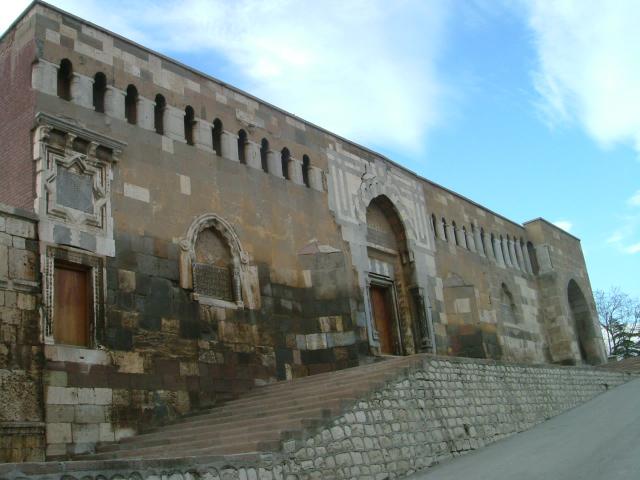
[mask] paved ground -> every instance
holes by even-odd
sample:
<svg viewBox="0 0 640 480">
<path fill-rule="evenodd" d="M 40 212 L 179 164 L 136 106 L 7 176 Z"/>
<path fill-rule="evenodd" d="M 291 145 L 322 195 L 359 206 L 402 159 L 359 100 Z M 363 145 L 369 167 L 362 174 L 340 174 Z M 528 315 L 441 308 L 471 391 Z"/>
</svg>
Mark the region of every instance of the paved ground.
<svg viewBox="0 0 640 480">
<path fill-rule="evenodd" d="M 579 407 L 558 416 L 528 431 L 498 442 L 478 451 L 456 459 L 410 477 L 410 479 L 443 480 L 601 480 L 640 480 L 640 378 L 610 391 Z"/>
</svg>

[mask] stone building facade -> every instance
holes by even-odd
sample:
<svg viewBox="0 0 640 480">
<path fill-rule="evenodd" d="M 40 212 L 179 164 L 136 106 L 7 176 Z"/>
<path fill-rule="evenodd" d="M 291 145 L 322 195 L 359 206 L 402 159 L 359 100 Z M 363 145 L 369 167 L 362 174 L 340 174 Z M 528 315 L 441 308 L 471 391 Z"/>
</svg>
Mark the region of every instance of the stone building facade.
<svg viewBox="0 0 640 480">
<path fill-rule="evenodd" d="M 234 397 L 256 385 L 357 365 L 379 356 L 425 352 L 528 363 L 597 364 L 606 358 L 580 241 L 540 218 L 520 225 L 426 179 L 374 152 L 313 125 L 259 99 L 65 12 L 36 0 L 0 40 L 0 204 L 0 308 L 0 428 L 4 432 L 0 449 L 2 460 L 52 459 L 92 450 L 97 443 L 117 440 L 155 423 Z"/>
</svg>

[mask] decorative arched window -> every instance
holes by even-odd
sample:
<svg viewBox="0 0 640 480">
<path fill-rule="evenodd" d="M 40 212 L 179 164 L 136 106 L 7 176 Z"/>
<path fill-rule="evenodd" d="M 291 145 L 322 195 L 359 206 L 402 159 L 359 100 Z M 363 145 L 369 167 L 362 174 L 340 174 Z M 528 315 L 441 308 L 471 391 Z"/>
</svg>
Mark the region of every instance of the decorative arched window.
<svg viewBox="0 0 640 480">
<path fill-rule="evenodd" d="M 447 241 L 448 241 L 448 231 L 446 219 L 443 217 L 442 216 L 441 221 L 442 225 L 444 234 L 444 240 Z"/>
<path fill-rule="evenodd" d="M 189 229 L 186 237 L 180 244 L 182 249 L 181 262 L 181 287 L 193 290 L 194 299 L 202 303 L 214 305 L 239 307 L 243 307 L 242 281 L 249 257 L 242 247 L 238 238 L 230 224 L 222 218 L 214 214 L 207 214 L 195 219 Z"/>
<path fill-rule="evenodd" d="M 501 288 L 500 299 L 500 303 L 502 320 L 507 323 L 518 324 L 518 319 L 517 312 L 513 297 L 506 284 L 502 283 Z"/>
<path fill-rule="evenodd" d="M 436 218 L 434 214 L 432 214 L 431 217 L 431 225 L 434 232 L 434 237 L 437 238 L 438 238 L 437 226 L 436 222 Z"/>
<path fill-rule="evenodd" d="M 105 98 L 107 87 L 107 82 L 105 74 L 101 72 L 95 73 L 94 80 L 92 89 L 93 99 L 93 106 L 96 112 L 104 113 L 105 109 Z"/>
<path fill-rule="evenodd" d="M 71 85 L 73 77 L 73 70 L 71 61 L 65 58 L 61 61 L 58 69 L 57 78 L 57 95 L 62 99 L 69 101 L 71 100 Z"/>
<path fill-rule="evenodd" d="M 164 135 L 164 118 L 166 107 L 166 101 L 163 95 L 157 94 L 155 98 L 154 115 L 154 127 L 157 134 Z"/>
<path fill-rule="evenodd" d="M 282 174 L 285 179 L 289 179 L 289 170 L 290 154 L 289 150 L 286 147 L 282 149 L 281 154 Z"/>
<path fill-rule="evenodd" d="M 269 169 L 268 168 L 268 161 L 269 143 L 267 139 L 263 138 L 261 142 L 260 154 L 261 160 L 261 166 L 264 172 L 268 173 Z"/>
<path fill-rule="evenodd" d="M 185 108 L 184 123 L 184 130 L 185 140 L 188 145 L 194 145 L 194 127 L 196 122 L 195 117 L 194 108 L 189 105 Z"/>
<path fill-rule="evenodd" d="M 459 238 L 459 236 L 456 223 L 455 221 L 452 221 L 452 226 L 455 243 L 458 247 L 460 245 Z"/>
<path fill-rule="evenodd" d="M 125 103 L 125 116 L 129 124 L 137 124 L 137 113 L 138 93 L 137 88 L 133 85 L 129 85 L 126 90 Z"/>
<path fill-rule="evenodd" d="M 246 149 L 248 141 L 247 134 L 245 130 L 241 129 L 238 133 L 237 146 L 238 144 L 238 159 L 241 164 L 246 164 Z"/>
<path fill-rule="evenodd" d="M 220 120 L 216 118 L 213 123 L 212 134 L 212 140 L 213 148 L 218 156 L 222 155 L 221 149 L 222 141 L 223 124 Z"/>
<path fill-rule="evenodd" d="M 310 161 L 309 156 L 305 154 L 303 157 L 302 168 L 302 172 L 303 182 L 305 186 L 310 187 L 309 177 L 310 165 Z"/>
</svg>

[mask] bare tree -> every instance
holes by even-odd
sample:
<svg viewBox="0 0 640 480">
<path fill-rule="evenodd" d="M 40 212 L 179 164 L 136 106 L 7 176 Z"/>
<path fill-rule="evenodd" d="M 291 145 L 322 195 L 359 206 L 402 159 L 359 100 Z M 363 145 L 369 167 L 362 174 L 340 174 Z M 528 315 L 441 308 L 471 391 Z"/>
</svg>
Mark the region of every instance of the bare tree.
<svg viewBox="0 0 640 480">
<path fill-rule="evenodd" d="M 631 297 L 617 287 L 613 287 L 608 291 L 597 290 L 594 294 L 601 327 L 604 331 L 607 343 L 607 348 L 609 355 L 624 357 L 636 356 L 640 355 L 640 300 Z"/>
</svg>

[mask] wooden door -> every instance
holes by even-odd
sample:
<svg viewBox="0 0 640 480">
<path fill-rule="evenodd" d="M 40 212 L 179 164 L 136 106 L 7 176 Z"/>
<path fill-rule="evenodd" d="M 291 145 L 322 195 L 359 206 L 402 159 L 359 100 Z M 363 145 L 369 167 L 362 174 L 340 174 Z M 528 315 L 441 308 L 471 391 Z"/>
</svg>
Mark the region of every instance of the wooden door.
<svg viewBox="0 0 640 480">
<path fill-rule="evenodd" d="M 70 345 L 89 346 L 89 324 L 90 304 L 89 295 L 90 291 L 89 284 L 89 270 L 63 265 L 55 265 L 54 288 L 55 293 L 54 306 L 54 339 L 56 343 Z"/>
<path fill-rule="evenodd" d="M 370 293 L 374 319 L 375 323 L 375 327 L 378 333 L 380 343 L 381 353 L 391 355 L 395 354 L 393 342 L 393 331 L 392 329 L 393 321 L 388 288 L 376 286 L 370 286 Z"/>
</svg>

